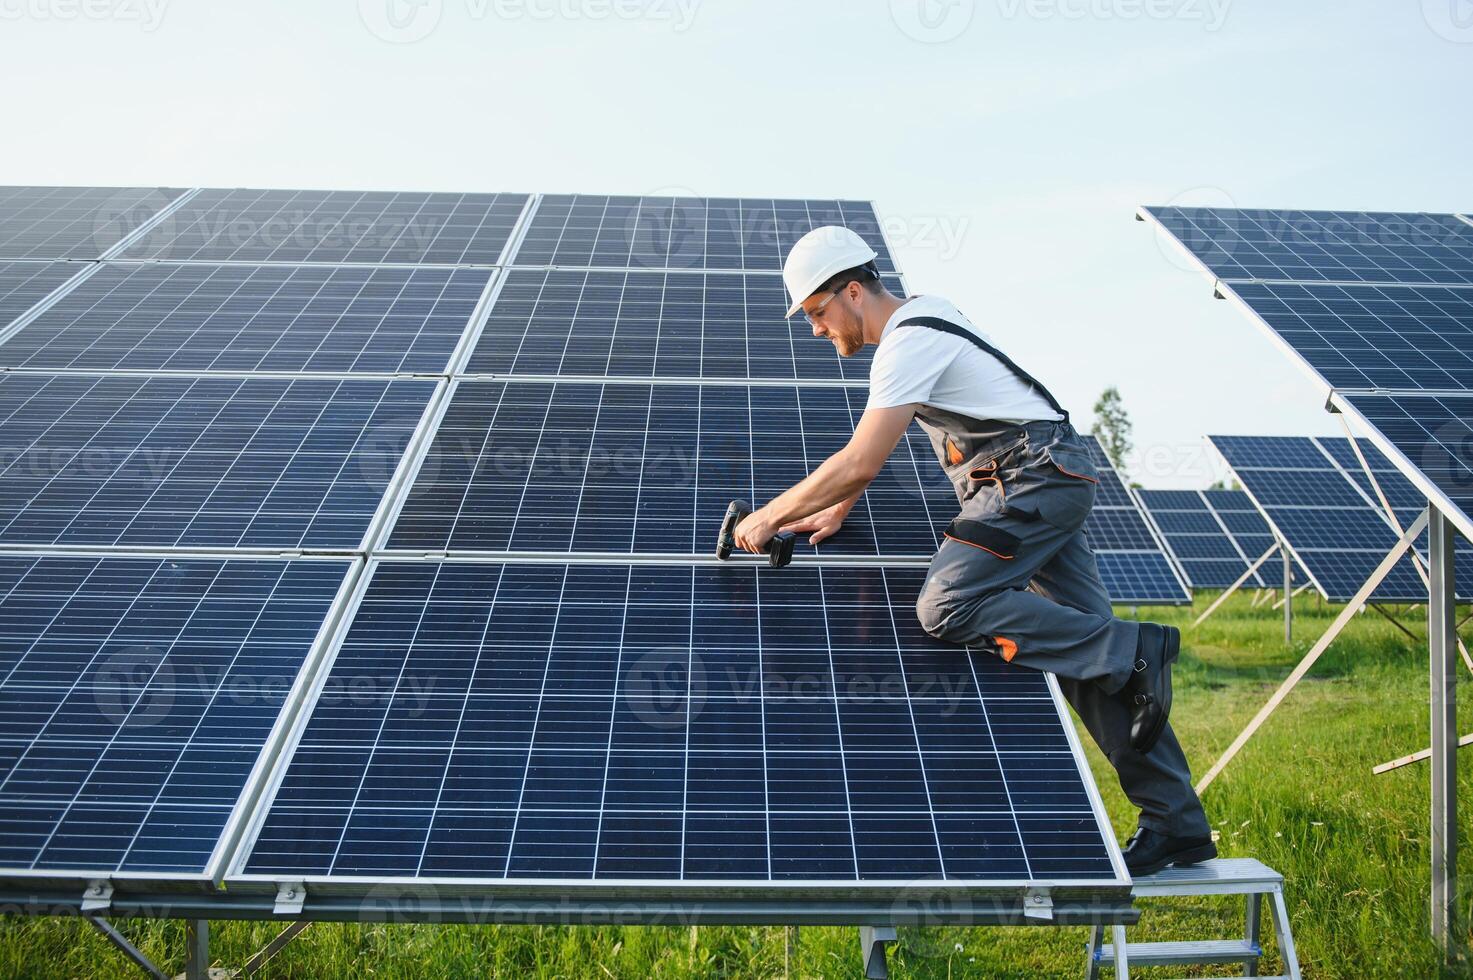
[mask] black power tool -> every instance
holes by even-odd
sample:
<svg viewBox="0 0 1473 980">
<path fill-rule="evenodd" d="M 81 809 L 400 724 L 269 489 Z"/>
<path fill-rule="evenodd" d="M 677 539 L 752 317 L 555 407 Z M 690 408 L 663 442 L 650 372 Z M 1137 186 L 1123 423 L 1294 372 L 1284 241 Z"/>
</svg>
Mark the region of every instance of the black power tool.
<svg viewBox="0 0 1473 980">
<path fill-rule="evenodd" d="M 751 505 L 743 500 L 733 500 L 729 505 L 722 523 L 715 554 L 721 560 L 728 559 L 736 546 L 734 534 L 737 525 L 753 512 Z M 766 544 L 766 550 L 769 557 L 769 567 L 779 568 L 791 563 L 796 535 L 790 531 L 780 531 Z"/>
</svg>

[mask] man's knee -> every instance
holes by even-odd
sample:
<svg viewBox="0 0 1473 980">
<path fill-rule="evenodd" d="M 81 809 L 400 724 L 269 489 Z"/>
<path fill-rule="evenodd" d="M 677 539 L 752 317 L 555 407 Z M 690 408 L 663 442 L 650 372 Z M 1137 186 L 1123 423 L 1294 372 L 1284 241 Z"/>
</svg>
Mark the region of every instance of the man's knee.
<svg viewBox="0 0 1473 980">
<path fill-rule="evenodd" d="M 975 638 L 976 631 L 970 624 L 974 614 L 987 603 L 990 598 L 1003 590 L 996 589 L 966 594 L 942 588 L 932 588 L 929 584 L 921 590 L 916 603 L 916 612 L 919 623 L 928 634 L 937 639 L 954 642 L 967 642 Z"/>
</svg>

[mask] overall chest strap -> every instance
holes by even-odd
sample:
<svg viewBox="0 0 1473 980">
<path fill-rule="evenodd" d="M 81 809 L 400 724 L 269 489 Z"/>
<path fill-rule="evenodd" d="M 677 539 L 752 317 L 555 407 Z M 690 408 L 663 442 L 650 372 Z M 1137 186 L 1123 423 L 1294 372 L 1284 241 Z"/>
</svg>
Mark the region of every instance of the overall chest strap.
<svg viewBox="0 0 1473 980">
<path fill-rule="evenodd" d="M 1055 412 L 1062 416 L 1063 422 L 1068 423 L 1070 419 L 1068 411 L 1063 408 L 1046 387 L 1025 371 L 1003 352 L 984 341 L 971 331 L 952 322 L 936 317 L 914 317 L 901 321 L 895 329 L 911 326 L 921 326 L 937 330 L 963 338 L 994 358 L 1022 382 L 1042 397 Z"/>
</svg>

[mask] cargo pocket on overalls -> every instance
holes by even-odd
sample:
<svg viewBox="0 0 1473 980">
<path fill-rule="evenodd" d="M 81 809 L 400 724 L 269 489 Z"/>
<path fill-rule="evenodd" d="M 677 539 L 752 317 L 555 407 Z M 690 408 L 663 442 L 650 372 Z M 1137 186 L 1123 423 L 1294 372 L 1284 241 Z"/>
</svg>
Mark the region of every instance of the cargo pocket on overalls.
<svg viewBox="0 0 1473 980">
<path fill-rule="evenodd" d="M 1037 498 L 1037 509 L 1039 516 L 1053 526 L 1066 530 L 1073 530 L 1082 526 L 1088 517 L 1093 504 L 1098 477 L 1093 462 L 1086 451 L 1053 446 L 1042 450 L 1042 462 L 1047 471 L 1046 485 Z"/>
<path fill-rule="evenodd" d="M 983 521 L 958 516 L 951 522 L 945 533 L 946 538 L 990 553 L 1000 559 L 1010 560 L 1016 556 L 1021 540 L 1017 536 Z"/>
</svg>

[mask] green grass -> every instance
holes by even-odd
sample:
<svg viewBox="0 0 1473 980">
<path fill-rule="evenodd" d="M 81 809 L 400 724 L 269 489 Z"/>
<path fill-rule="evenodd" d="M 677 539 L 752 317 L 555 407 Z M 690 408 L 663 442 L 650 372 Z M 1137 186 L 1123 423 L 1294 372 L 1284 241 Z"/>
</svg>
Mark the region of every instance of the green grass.
<svg viewBox="0 0 1473 980">
<path fill-rule="evenodd" d="M 1360 616 L 1206 794 L 1204 801 L 1224 856 L 1254 856 L 1284 873 L 1294 931 L 1306 977 L 1394 977 L 1473 976 L 1464 964 L 1443 972 L 1428 931 L 1428 771 L 1425 763 L 1373 777 L 1372 765 L 1426 746 L 1428 725 L 1426 652 L 1375 614 Z M 628 977 L 772 977 L 784 974 L 785 931 L 780 928 L 701 927 L 692 946 L 689 929 L 646 927 L 468 926 L 315 924 L 266 967 L 261 977 L 383 976 Z M 1236 596 L 1199 630 L 1187 632 L 1177 672 L 1173 721 L 1197 774 L 1207 769 L 1326 626 L 1336 610 L 1302 597 L 1297 603 L 1296 642 L 1285 648 L 1278 614 Z M 1017 978 L 1082 976 L 1085 929 L 904 928 L 891 958 L 893 976 Z M 0 920 L 0 978 L 127 976 L 132 967 L 86 925 L 74 919 L 10 919 Z M 1164 900 L 1142 901 L 1143 917 L 1131 936 L 1140 939 L 1227 937 L 1241 930 L 1242 905 L 1234 899 Z M 854 929 L 803 928 L 790 976 L 859 976 L 859 951 Z M 238 967 L 280 929 L 276 924 L 216 922 L 211 949 L 217 966 Z M 132 922 L 123 925 L 129 937 L 169 970 L 182 970 L 184 927 L 180 923 Z M 1124 837 L 1134 826 L 1134 812 L 1086 735 L 1084 739 L 1111 818 Z M 1473 847 L 1461 842 L 1463 932 L 1473 917 Z M 1460 799 L 1473 799 L 1473 753 L 1466 753 L 1460 779 Z M 1230 969 L 1175 970 L 1141 972 L 1145 976 L 1228 976 Z M 1194 614 L 1187 610 L 1142 610 L 1145 615 L 1188 626 Z M 1462 718 L 1468 718 L 1470 686 L 1463 684 L 1459 696 Z M 1281 967 L 1272 955 L 1263 972 Z"/>
</svg>

